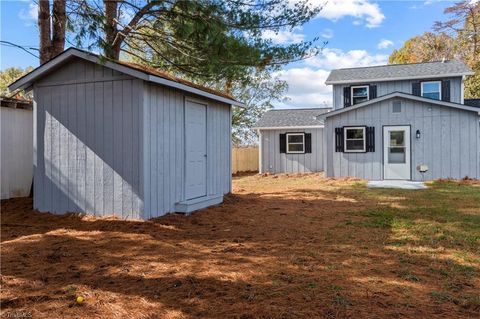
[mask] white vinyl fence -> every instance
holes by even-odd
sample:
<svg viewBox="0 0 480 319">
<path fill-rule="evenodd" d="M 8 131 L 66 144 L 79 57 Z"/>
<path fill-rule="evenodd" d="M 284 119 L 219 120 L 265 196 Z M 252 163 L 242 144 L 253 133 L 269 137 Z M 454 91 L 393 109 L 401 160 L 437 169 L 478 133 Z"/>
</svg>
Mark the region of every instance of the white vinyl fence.
<svg viewBox="0 0 480 319">
<path fill-rule="evenodd" d="M 1 129 L 1 161 L 0 165 L 1 185 L 1 199 L 6 199 L 16 197 L 21 197 L 28 196 L 30 191 L 33 175 L 33 113 L 31 109 L 25 109 L 4 107 L 0 107 Z"/>
</svg>

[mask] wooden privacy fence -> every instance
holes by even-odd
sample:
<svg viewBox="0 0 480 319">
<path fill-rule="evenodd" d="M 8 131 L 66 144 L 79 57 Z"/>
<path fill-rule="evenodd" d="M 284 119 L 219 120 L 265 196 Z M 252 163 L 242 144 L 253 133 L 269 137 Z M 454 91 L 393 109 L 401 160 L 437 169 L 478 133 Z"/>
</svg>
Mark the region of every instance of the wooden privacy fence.
<svg viewBox="0 0 480 319">
<path fill-rule="evenodd" d="M 232 173 L 234 174 L 240 172 L 244 172 L 251 171 L 258 172 L 259 168 L 259 149 L 256 147 L 247 147 L 243 148 L 232 148 Z"/>
</svg>

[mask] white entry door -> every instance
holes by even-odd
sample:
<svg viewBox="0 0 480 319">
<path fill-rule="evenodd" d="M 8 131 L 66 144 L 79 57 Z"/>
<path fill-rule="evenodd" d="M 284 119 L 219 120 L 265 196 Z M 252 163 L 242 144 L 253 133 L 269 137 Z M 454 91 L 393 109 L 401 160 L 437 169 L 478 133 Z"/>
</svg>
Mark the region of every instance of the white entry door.
<svg viewBox="0 0 480 319">
<path fill-rule="evenodd" d="M 411 150 L 410 139 L 410 126 L 385 126 L 383 131 L 384 141 L 384 179 L 395 180 L 411 180 L 411 158 L 410 154 Z"/>
<path fill-rule="evenodd" d="M 206 187 L 207 165 L 207 130 L 206 105 L 186 100 L 185 105 L 185 136 L 186 168 L 185 176 L 186 190 L 186 200 L 190 199 L 205 196 L 207 192 Z"/>
</svg>

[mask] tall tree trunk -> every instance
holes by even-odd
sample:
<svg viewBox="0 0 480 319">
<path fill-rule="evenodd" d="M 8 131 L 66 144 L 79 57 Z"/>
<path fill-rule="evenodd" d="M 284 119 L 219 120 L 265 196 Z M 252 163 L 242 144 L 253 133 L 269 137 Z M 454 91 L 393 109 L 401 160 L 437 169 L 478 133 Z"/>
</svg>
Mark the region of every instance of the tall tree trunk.
<svg viewBox="0 0 480 319">
<path fill-rule="evenodd" d="M 50 57 L 51 58 L 63 52 L 65 45 L 65 38 L 66 16 L 66 0 L 53 0 L 53 7 L 52 14 L 53 12 L 52 21 L 53 28 L 52 37 L 52 47 Z"/>
<path fill-rule="evenodd" d="M 39 0 L 38 3 L 39 8 L 38 13 L 38 24 L 40 36 L 40 65 L 45 63 L 55 56 L 63 52 L 65 45 L 66 21 L 66 0 L 53 0 L 52 13 L 50 15 L 50 0 Z"/>
<path fill-rule="evenodd" d="M 50 23 L 50 0 L 39 0 L 38 5 L 38 23 L 40 38 L 40 64 L 43 64 L 49 60 L 51 56 L 51 45 L 52 45 L 50 37 L 51 32 Z"/>
<path fill-rule="evenodd" d="M 104 53 L 106 57 L 111 59 L 118 60 L 119 58 L 120 50 L 114 49 L 114 43 L 118 33 L 116 20 L 117 16 L 117 0 L 104 0 L 105 14 L 106 20 L 106 24 L 104 28 L 105 36 L 105 44 Z"/>
</svg>

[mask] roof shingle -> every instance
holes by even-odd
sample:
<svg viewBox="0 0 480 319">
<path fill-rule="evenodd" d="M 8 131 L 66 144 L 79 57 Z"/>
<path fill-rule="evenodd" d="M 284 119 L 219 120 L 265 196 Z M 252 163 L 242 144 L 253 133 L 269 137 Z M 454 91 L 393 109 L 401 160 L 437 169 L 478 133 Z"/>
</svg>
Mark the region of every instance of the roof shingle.
<svg viewBox="0 0 480 319">
<path fill-rule="evenodd" d="M 275 109 L 267 111 L 261 118 L 254 126 L 254 128 L 280 128 L 314 126 L 320 126 L 324 124 L 324 120 L 320 118 L 320 115 L 330 112 L 331 108 L 312 108 L 310 109 Z"/>
<path fill-rule="evenodd" d="M 332 70 L 325 83 L 330 84 L 356 83 L 364 81 L 387 81 L 405 79 L 433 78 L 442 77 L 468 75 L 474 74 L 471 69 L 462 62 L 457 60 L 448 60 L 443 62 L 440 61 L 409 64 L 397 64 L 377 66 L 368 67 L 350 68 Z"/>
</svg>

